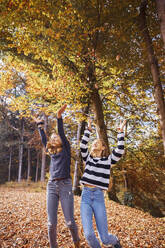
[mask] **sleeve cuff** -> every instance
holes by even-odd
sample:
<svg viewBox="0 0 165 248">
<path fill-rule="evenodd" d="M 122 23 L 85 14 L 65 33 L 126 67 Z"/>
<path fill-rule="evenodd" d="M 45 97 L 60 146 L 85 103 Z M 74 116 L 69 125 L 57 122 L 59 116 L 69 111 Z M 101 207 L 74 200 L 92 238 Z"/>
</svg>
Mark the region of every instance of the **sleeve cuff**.
<svg viewBox="0 0 165 248">
<path fill-rule="evenodd" d="M 91 134 L 93 132 L 91 131 L 87 128 L 85 131 L 87 133 Z"/>
<path fill-rule="evenodd" d="M 44 125 L 44 123 L 45 122 L 41 121 L 37 123 L 37 126 Z"/>
<path fill-rule="evenodd" d="M 41 124 L 40 126 L 39 124 L 38 129 L 43 130 L 43 126 Z"/>
</svg>

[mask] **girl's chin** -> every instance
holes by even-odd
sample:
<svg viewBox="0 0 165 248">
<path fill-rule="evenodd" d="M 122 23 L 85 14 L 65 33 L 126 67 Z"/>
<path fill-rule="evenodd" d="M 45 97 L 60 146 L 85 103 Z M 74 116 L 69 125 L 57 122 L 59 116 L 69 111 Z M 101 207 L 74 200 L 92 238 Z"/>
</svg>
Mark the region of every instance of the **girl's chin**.
<svg viewBox="0 0 165 248">
<path fill-rule="evenodd" d="M 56 143 L 52 143 L 52 146 L 58 146 L 60 145 Z"/>
<path fill-rule="evenodd" d="M 62 145 L 58 143 L 52 143 L 52 146 L 59 147 L 63 146 Z"/>
</svg>

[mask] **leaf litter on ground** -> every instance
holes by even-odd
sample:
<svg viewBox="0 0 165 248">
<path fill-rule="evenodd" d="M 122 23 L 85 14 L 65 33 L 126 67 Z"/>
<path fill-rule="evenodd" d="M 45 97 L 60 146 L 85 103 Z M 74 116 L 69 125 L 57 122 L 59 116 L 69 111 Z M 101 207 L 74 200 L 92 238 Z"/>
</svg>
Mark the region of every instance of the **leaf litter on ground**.
<svg viewBox="0 0 165 248">
<path fill-rule="evenodd" d="M 14 189 L 0 188 L 0 248 L 48 248 L 49 246 L 47 231 L 46 195 L 46 191 L 38 192 L 32 192 L 22 189 Z M 115 235 L 117 235 L 121 242 L 123 248 L 165 248 L 165 218 L 154 218 L 149 214 L 134 208 L 124 206 L 110 200 L 105 197 L 105 200 L 107 211 L 109 232 Z M 58 224 L 57 228 L 58 232 L 57 236 L 59 248 L 69 248 L 73 247 L 70 233 L 67 227 L 66 227 L 64 218 L 61 207 L 59 204 L 58 217 Z M 84 236 L 81 222 L 80 211 L 80 204 L 81 198 L 75 195 L 74 199 L 75 215 L 75 219 L 78 226 L 81 240 L 81 248 L 89 248 Z M 96 225 L 94 221 L 94 227 L 96 232 Z M 103 244 L 102 247 L 106 247 Z M 97 231 L 96 234 L 98 238 Z"/>
</svg>

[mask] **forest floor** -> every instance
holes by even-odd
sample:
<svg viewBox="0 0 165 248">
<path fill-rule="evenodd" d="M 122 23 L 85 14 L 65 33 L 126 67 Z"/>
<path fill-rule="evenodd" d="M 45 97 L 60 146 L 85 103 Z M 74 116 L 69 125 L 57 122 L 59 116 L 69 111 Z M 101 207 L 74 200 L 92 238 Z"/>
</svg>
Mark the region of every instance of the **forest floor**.
<svg viewBox="0 0 165 248">
<path fill-rule="evenodd" d="M 48 248 L 49 246 L 47 234 L 47 225 L 46 202 L 46 193 L 45 189 L 40 192 L 33 192 L 27 189 L 21 188 L 15 188 L 0 187 L 0 248 Z M 109 231 L 118 236 L 124 248 L 161 248 L 165 247 L 165 218 L 155 218 L 148 214 L 136 209 L 121 205 L 109 200 L 105 197 L 107 211 Z M 70 234 L 66 226 L 60 205 L 58 215 L 58 240 L 59 248 L 73 248 Z M 85 240 L 81 223 L 80 214 L 80 197 L 76 195 L 74 199 L 75 205 L 75 220 L 79 227 L 79 231 L 81 239 L 81 248 L 89 248 Z M 95 222 L 94 224 L 95 229 L 96 231 Z"/>
</svg>

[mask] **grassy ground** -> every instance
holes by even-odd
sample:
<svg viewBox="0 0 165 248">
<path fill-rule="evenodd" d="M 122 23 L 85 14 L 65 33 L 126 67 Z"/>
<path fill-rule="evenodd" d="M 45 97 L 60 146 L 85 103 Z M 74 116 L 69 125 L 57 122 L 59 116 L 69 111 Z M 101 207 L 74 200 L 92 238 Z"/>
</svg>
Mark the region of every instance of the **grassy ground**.
<svg viewBox="0 0 165 248">
<path fill-rule="evenodd" d="M 37 184 L 24 182 L 19 184 L 11 183 L 0 187 L 0 248 L 44 248 L 49 247 L 47 233 L 46 195 L 46 184 L 37 183 Z M 105 199 L 107 210 L 109 231 L 118 236 L 124 248 L 161 248 L 165 247 L 165 218 L 154 218 L 150 215 L 139 210 L 127 207 L 108 200 L 105 195 Z M 71 237 L 69 232 L 64 223 L 65 223 L 61 208 L 59 206 L 58 217 L 58 240 L 59 248 L 71 248 L 72 246 Z M 75 220 L 79 227 L 79 231 L 81 238 L 81 248 L 89 248 L 85 240 L 81 223 L 80 214 L 80 197 L 75 196 Z M 95 222 L 94 227 L 96 231 Z"/>
</svg>

